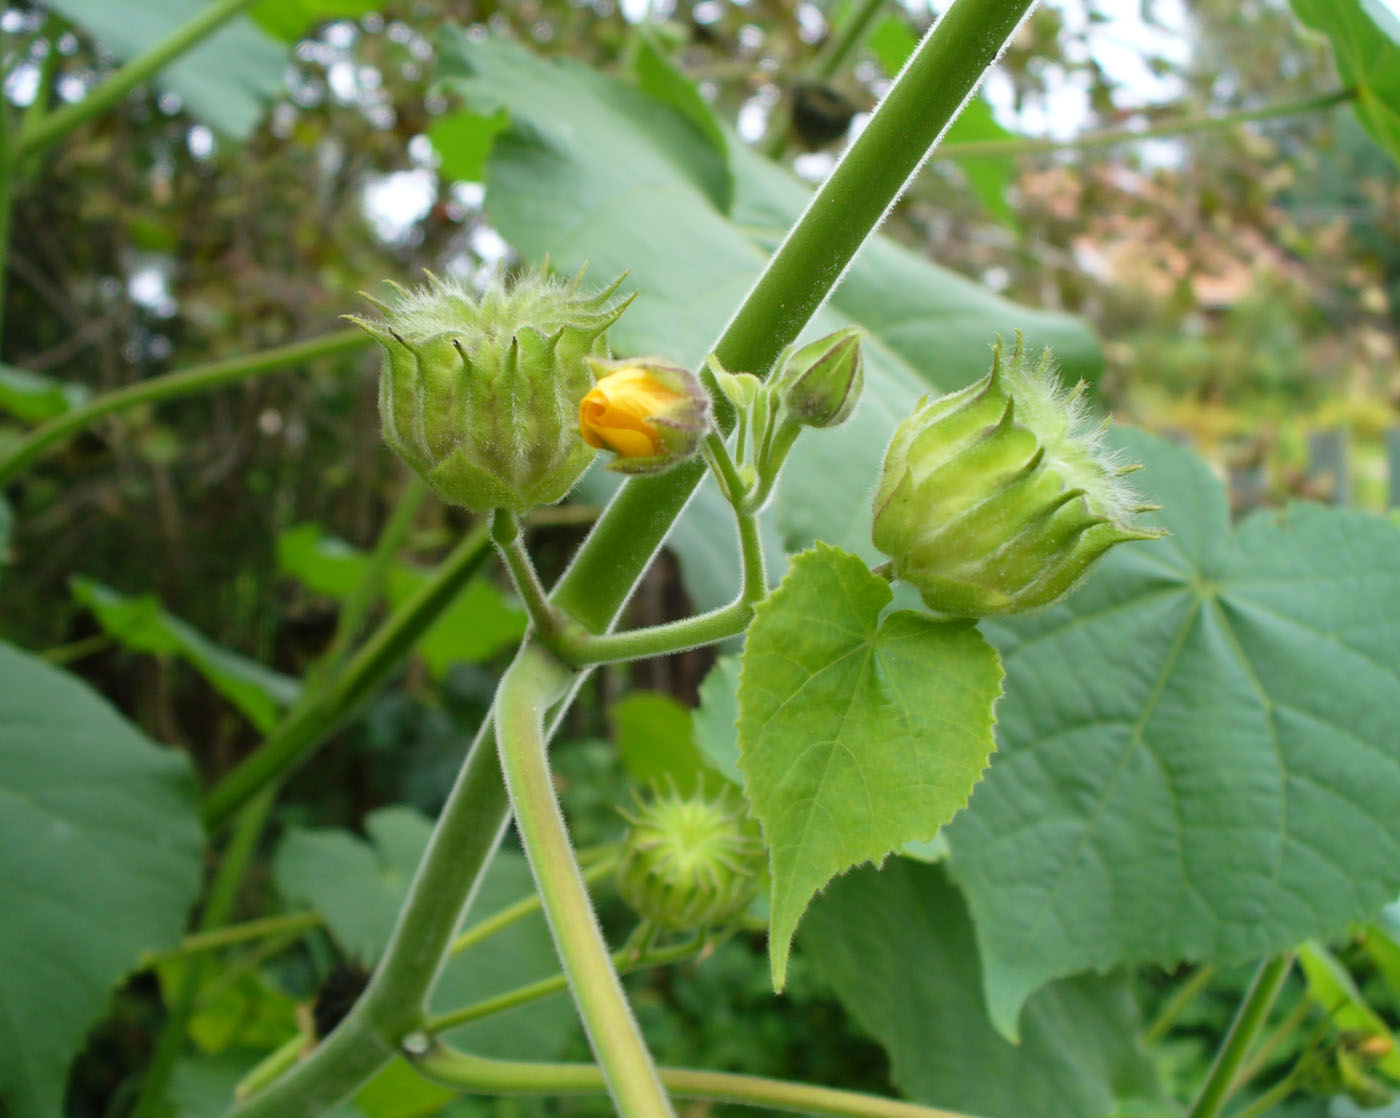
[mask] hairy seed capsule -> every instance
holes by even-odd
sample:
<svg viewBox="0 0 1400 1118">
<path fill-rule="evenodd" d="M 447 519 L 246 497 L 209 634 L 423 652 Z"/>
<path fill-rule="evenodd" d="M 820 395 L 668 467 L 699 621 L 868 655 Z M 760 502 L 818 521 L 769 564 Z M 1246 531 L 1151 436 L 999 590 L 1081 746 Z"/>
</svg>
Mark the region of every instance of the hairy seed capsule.
<svg viewBox="0 0 1400 1118">
<path fill-rule="evenodd" d="M 753 831 L 732 806 L 697 795 L 686 800 L 674 793 L 656 796 L 640 806 L 623 841 L 618 870 L 618 893 L 638 914 L 664 929 L 687 930 L 721 925 L 741 911 L 756 896 L 762 864 L 762 848 Z"/>
<path fill-rule="evenodd" d="M 563 498 L 594 456 L 577 431 L 576 410 L 595 380 L 586 359 L 607 356 L 606 333 L 631 300 L 612 301 L 621 279 L 596 296 L 579 293 L 579 277 L 571 283 L 531 274 L 510 285 L 497 279 L 480 293 L 430 275 L 427 285 L 415 291 L 400 290 L 393 305 L 376 303 L 385 315 L 383 323 L 347 316 L 382 344 L 386 353 L 380 383 L 380 413 L 385 440 L 446 500 L 480 513 L 500 507 L 520 514 Z"/>
<path fill-rule="evenodd" d="M 894 574 L 918 590 L 929 610 L 946 617 L 977 618 L 1021 611 L 1047 604 L 1069 591 L 1108 549 L 1122 541 L 1160 538 L 1163 532 L 1131 525 L 1133 513 L 1146 511 L 1122 477 L 1134 468 L 1123 466 L 1100 445 L 1104 428 L 1088 422 L 1078 392 L 1065 393 L 1055 376 L 1047 349 L 1034 367 L 1025 357 L 1019 334 L 1016 349 L 1007 361 L 998 340 L 990 375 L 966 389 L 921 404 L 898 428 L 887 452 L 875 501 L 873 544 L 891 559 Z"/>
</svg>

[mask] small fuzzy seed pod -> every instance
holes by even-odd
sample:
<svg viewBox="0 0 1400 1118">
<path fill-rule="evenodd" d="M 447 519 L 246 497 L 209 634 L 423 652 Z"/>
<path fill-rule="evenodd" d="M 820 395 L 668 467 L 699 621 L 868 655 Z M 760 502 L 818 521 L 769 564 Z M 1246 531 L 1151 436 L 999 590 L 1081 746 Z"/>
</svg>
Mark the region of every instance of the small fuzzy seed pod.
<svg viewBox="0 0 1400 1118">
<path fill-rule="evenodd" d="M 564 497 L 594 456 L 576 429 L 577 408 L 594 381 L 585 359 L 607 355 L 606 333 L 631 300 L 612 301 L 621 279 L 599 294 L 586 296 L 579 293 L 580 274 L 571 284 L 536 274 L 509 285 L 498 279 L 480 293 L 430 275 L 427 285 L 412 292 L 396 287 L 398 298 L 391 306 L 375 302 L 385 315 L 383 323 L 346 316 L 380 342 L 385 351 L 379 398 L 384 439 L 447 501 L 480 513 L 500 507 L 521 514 Z"/>
<path fill-rule="evenodd" d="M 1107 550 L 1119 542 L 1160 538 L 1164 533 L 1131 525 L 1132 514 L 1146 511 L 1122 477 L 1137 467 L 1123 466 L 1100 444 L 1106 425 L 1095 427 L 1087 418 L 1078 393 L 1061 389 L 1046 351 L 1034 367 L 1027 359 L 1018 333 L 1016 349 L 1007 361 L 998 340 L 991 373 L 977 384 L 935 400 L 925 399 L 897 430 L 886 455 L 875 503 L 873 543 L 892 560 L 893 574 L 917 588 L 929 610 L 944 617 L 975 618 L 1012 613 L 1047 604 L 1069 591 Z"/>
<path fill-rule="evenodd" d="M 762 846 L 740 812 L 724 802 L 709 801 L 699 794 L 686 800 L 673 791 L 640 804 L 638 814 L 627 817 L 630 825 L 622 845 L 618 870 L 618 886 L 621 897 L 636 913 L 664 929 L 680 931 L 721 925 L 744 909 L 757 893 L 763 863 Z"/>
<path fill-rule="evenodd" d="M 816 428 L 832 427 L 845 422 L 854 409 L 863 388 L 863 362 L 860 344 L 865 332 L 856 326 L 834 332 L 793 353 L 782 365 L 774 379 L 774 389 L 791 419 L 800 425 Z"/>
<path fill-rule="evenodd" d="M 611 362 L 591 359 L 587 362 L 598 380 L 582 399 L 578 411 L 578 424 L 583 440 L 592 447 L 609 449 L 617 455 L 607 468 L 626 474 L 659 473 L 695 456 L 712 424 L 710 397 L 695 375 L 686 369 L 658 359 L 640 358 Z"/>
</svg>

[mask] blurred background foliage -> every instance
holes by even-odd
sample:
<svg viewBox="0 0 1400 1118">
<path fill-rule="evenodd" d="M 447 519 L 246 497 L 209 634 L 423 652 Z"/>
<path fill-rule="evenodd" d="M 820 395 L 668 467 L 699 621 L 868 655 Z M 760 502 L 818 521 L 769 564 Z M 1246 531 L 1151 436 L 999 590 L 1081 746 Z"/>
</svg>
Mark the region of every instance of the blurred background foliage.
<svg viewBox="0 0 1400 1118">
<path fill-rule="evenodd" d="M 826 74 L 823 49 L 851 7 L 798 0 L 657 0 L 648 12 L 602 0 L 306 0 L 266 2 L 254 14 L 286 72 L 265 112 L 249 121 L 213 120 L 170 87 L 146 87 L 30 164 L 15 200 L 3 361 L 97 394 L 189 365 L 325 333 L 385 277 L 411 284 L 423 266 L 471 277 L 517 261 L 485 216 L 478 126 L 454 141 L 461 105 L 432 84 L 436 32 L 445 22 L 494 30 L 604 70 L 629 67 L 643 48 L 668 53 L 740 139 L 819 180 L 934 13 L 891 3 L 849 65 Z M 1144 142 L 930 163 L 884 227 L 898 241 L 1012 299 L 1084 317 L 1103 344 L 1102 401 L 1123 419 L 1189 439 L 1220 467 L 1262 465 L 1273 499 L 1308 493 L 1306 436 L 1339 426 L 1353 439 L 1358 503 L 1385 502 L 1384 439 L 1400 408 L 1400 174 L 1344 106 L 1243 127 Z M 101 422 L 12 485 L 3 636 L 78 671 L 158 739 L 182 746 L 212 781 L 260 739 L 259 702 L 281 703 L 334 631 L 339 567 L 372 545 L 408 480 L 377 434 L 374 357 L 365 351 Z M 950 143 L 1123 128 L 1328 93 L 1339 86 L 1329 50 L 1275 0 L 1053 0 L 1028 21 Z M 436 812 L 522 621 L 502 587 L 487 579 L 445 640 L 470 655 L 419 655 L 285 790 L 266 857 L 244 886 L 237 916 L 252 918 L 279 907 L 273 860 L 283 835 L 363 826 L 372 811 L 397 804 Z M 641 1018 L 662 1060 L 887 1090 L 887 1060 L 797 959 L 786 999 L 771 999 L 760 937 L 739 935 L 706 961 L 631 979 Z M 625 731 L 664 743 L 688 732 L 688 715 L 618 713 L 637 688 L 693 704 L 713 654 L 695 653 L 600 674 L 569 716 L 557 757 L 562 790 L 581 844 L 608 843 L 621 828 L 614 806 L 644 774 L 603 741 Z M 318 933 L 293 948 L 227 963 L 247 981 L 211 992 L 195 1044 L 212 1059 L 181 1064 L 171 1091 L 177 1113 L 202 1113 L 261 1051 L 275 1046 L 338 957 L 333 940 Z M 4 4 L 5 95 L 18 113 L 38 98 L 75 101 L 119 63 L 89 31 L 81 2 Z M 149 975 L 126 986 L 74 1070 L 70 1114 L 120 1114 L 160 1024 L 160 994 Z M 1191 1009 L 1163 1058 L 1171 1087 L 1190 1090 L 1248 977 L 1227 976 Z M 605 1113 L 601 1104 L 450 1103 L 440 1095 L 387 1091 L 356 1105 L 369 1115 Z M 415 519 L 396 577 L 409 586 L 465 529 L 463 516 L 430 500 Z M 531 540 L 547 579 L 561 570 L 593 510 L 577 505 L 539 514 Z M 679 616 L 686 604 L 673 557 L 649 573 L 633 605 L 634 621 Z M 0 394 L 0 447 L 40 416 L 34 398 Z M 1356 944 L 1343 949 L 1392 1023 L 1399 998 Z M 1147 1009 L 1167 1000 L 1178 977 L 1147 973 L 1138 982 Z M 558 1054 L 585 1055 L 572 1033 Z"/>
</svg>

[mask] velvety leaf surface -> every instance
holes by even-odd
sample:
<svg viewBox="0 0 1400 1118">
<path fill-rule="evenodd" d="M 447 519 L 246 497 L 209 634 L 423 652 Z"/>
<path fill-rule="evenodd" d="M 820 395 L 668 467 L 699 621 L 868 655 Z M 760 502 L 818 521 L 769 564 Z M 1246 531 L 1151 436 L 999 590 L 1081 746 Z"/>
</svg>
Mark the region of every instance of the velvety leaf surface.
<svg viewBox="0 0 1400 1118">
<path fill-rule="evenodd" d="M 525 612 L 506 599 L 489 579 L 479 576 L 471 581 L 419 640 L 416 650 L 433 675 L 440 678 L 455 662 L 480 662 L 517 643 L 526 629 Z M 279 535 L 277 549 L 279 567 L 315 591 L 336 598 L 348 597 L 360 583 L 370 562 L 368 556 L 343 541 L 327 536 L 318 524 L 302 524 Z M 394 608 L 409 598 L 431 577 L 428 572 L 406 563 L 391 567 L 385 583 L 386 598 Z"/>
<path fill-rule="evenodd" d="M 742 786 L 743 777 L 739 767 L 739 753 L 737 732 L 738 704 L 738 689 L 743 659 L 737 655 L 726 655 L 718 658 L 699 688 L 699 706 L 693 713 L 696 741 L 707 763 L 734 784 Z"/>
<path fill-rule="evenodd" d="M 493 38 L 477 43 L 445 31 L 438 73 L 477 113 L 507 107 L 512 127 L 496 138 L 487 167 L 487 208 L 496 227 L 524 257 L 570 271 L 586 264 L 601 281 L 626 270 L 640 296 L 610 334 L 621 353 L 654 353 L 697 367 L 762 268 L 763 262 L 810 199 L 809 188 L 736 141 L 721 149 L 673 108 L 624 83 L 563 60 L 543 60 L 518 44 Z M 791 548 L 821 537 L 871 559 L 869 502 L 883 451 L 894 428 L 924 392 L 959 387 L 986 373 L 995 336 L 1022 328 L 1032 345 L 1053 344 L 1072 377 L 1096 375 L 1099 357 L 1091 337 L 1077 321 L 1012 304 L 878 236 L 868 243 L 828 305 L 811 323 L 804 340 L 856 323 L 869 329 L 863 404 L 845 425 L 800 440 L 775 502 L 778 525 Z M 684 524 L 720 500 L 708 486 L 692 504 L 672 536 L 682 557 L 704 542 Z M 688 587 L 712 569 L 733 570 L 732 551 L 719 569 L 693 562 L 684 571 Z M 734 203 L 726 213 L 726 183 L 734 182 Z"/>
<path fill-rule="evenodd" d="M 1377 142 L 1400 164 L 1400 16 L 1378 0 L 1292 0 L 1294 12 L 1304 24 L 1326 35 L 1334 47 L 1338 70 L 1344 84 L 1356 89 L 1357 97 L 1353 104 L 1358 117 Z"/>
<path fill-rule="evenodd" d="M 247 17 L 236 17 L 161 71 L 156 80 L 160 86 L 178 95 L 193 116 L 233 139 L 246 137 L 259 122 L 266 104 L 283 90 L 287 48 L 269 37 Z M 111 0 L 52 0 L 50 7 L 91 33 L 106 49 L 125 62 L 158 43 L 189 21 L 198 8 L 187 0 L 142 0 L 138 3 L 115 3 Z"/>
<path fill-rule="evenodd" d="M 1373 916 L 1400 888 L 1400 755 L 1400 525 L 1359 512 L 1308 505 L 1254 515 L 1231 532 L 1223 488 L 1191 452 L 1139 433 L 1121 433 L 1129 457 L 1146 464 L 1139 488 L 1165 507 L 1156 520 L 1172 533 L 1166 540 L 1117 547 L 1081 590 L 1063 603 L 1011 623 L 984 626 L 1007 665 L 1007 694 L 998 711 L 998 754 L 969 807 L 949 828 L 953 872 L 968 895 L 985 964 L 989 1006 L 1000 1029 L 1012 1034 L 1022 999 L 1052 977 L 1134 961 L 1242 963 Z"/>
<path fill-rule="evenodd" d="M 156 746 L 82 682 L 0 642 L 0 895 L 5 899 L 0 934 L 0 1095 L 15 1116 L 61 1114 L 68 1066 L 89 1028 L 106 1008 L 110 991 L 144 953 L 167 949 L 177 942 L 199 887 L 202 839 L 190 770 L 183 755 Z"/>
<path fill-rule="evenodd" d="M 75 575 L 69 582 L 73 598 L 88 608 L 105 633 L 133 652 L 183 657 L 260 731 L 269 732 L 279 719 L 281 711 L 296 699 L 301 682 L 215 643 L 188 624 L 162 610 L 153 595 L 125 596 L 95 580 Z"/>
<path fill-rule="evenodd" d="M 982 998 L 977 951 L 965 904 L 943 869 L 895 857 L 880 872 L 868 866 L 832 883 L 805 918 L 797 948 L 812 961 L 849 1012 L 889 1053 L 894 1084 L 913 1100 L 988 1118 L 1103 1118 L 1113 1112 L 1116 1098 L 1157 1094 L 1152 1068 L 1137 1041 L 1138 1015 L 1125 980 L 1086 975 L 1054 983 L 1027 1001 L 1021 1044 L 1009 1043 L 990 1026 Z"/>
<path fill-rule="evenodd" d="M 390 806 L 371 813 L 365 823 L 368 841 L 341 829 L 293 830 L 284 838 L 274 861 L 274 878 L 284 899 L 310 904 L 322 914 L 334 939 L 348 954 L 369 966 L 383 953 L 432 829 L 431 821 L 412 808 Z M 430 999 L 434 1013 L 456 1008 L 558 972 L 559 964 L 544 918 L 537 913 L 448 961 Z M 446 1034 L 475 1052 L 496 1056 L 547 1058 L 556 1056 L 578 1021 L 566 996 L 559 995 L 469 1024 Z M 504 849 L 492 859 L 467 921 L 480 920 L 533 892 L 533 882 L 523 855 Z"/>
<path fill-rule="evenodd" d="M 938 622 L 908 610 L 880 616 L 893 597 L 888 585 L 857 557 L 821 543 L 794 558 L 783 583 L 757 610 L 747 638 L 739 690 L 738 739 L 746 792 L 769 848 L 772 882 L 769 945 L 775 988 L 784 984 L 789 941 L 811 897 L 833 877 L 863 862 L 877 860 L 912 840 L 929 840 L 965 804 L 993 749 L 993 706 L 1000 692 L 1001 670 L 996 653 L 970 624 Z"/>
<path fill-rule="evenodd" d="M 671 696 L 660 692 L 638 690 L 629 693 L 610 708 L 610 719 L 618 752 L 628 777 L 643 788 L 654 787 L 662 791 L 673 785 L 686 797 L 700 788 L 720 789 L 724 783 L 705 762 L 697 745 L 691 710 Z"/>
</svg>

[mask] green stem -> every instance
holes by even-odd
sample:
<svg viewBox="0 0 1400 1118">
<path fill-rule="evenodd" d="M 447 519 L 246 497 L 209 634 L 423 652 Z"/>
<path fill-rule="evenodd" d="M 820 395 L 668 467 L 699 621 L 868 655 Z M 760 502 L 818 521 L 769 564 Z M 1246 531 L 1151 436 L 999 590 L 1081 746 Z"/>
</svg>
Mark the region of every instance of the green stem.
<svg viewBox="0 0 1400 1118">
<path fill-rule="evenodd" d="M 514 514 L 505 509 L 497 509 L 492 513 L 491 528 L 492 539 L 511 574 L 536 633 L 544 644 L 554 647 L 565 627 L 565 621 L 551 604 L 523 542 L 519 521 Z"/>
<path fill-rule="evenodd" d="M 317 673 L 322 680 L 331 679 L 338 675 L 353 643 L 360 633 L 366 617 L 379 598 L 396 557 L 428 492 L 427 483 L 416 472 L 411 477 L 398 497 L 388 520 L 380 533 L 363 574 L 351 593 L 342 604 L 334 634 L 324 654 L 320 657 L 316 667 Z"/>
<path fill-rule="evenodd" d="M 887 0 L 864 0 L 861 4 L 828 40 L 813 63 L 811 76 L 819 81 L 829 81 L 836 77 L 863 43 L 873 24 Z"/>
<path fill-rule="evenodd" d="M 660 1077 L 668 1089 L 682 1096 L 843 1118 L 968 1118 L 954 1112 L 860 1093 L 744 1075 L 685 1069 L 661 1069 Z M 485 1094 L 563 1095 L 603 1093 L 606 1089 L 602 1071 L 594 1065 L 513 1061 L 484 1058 L 436 1043 L 424 1054 L 415 1058 L 415 1065 L 426 1077 L 466 1092 Z"/>
<path fill-rule="evenodd" d="M 178 947 L 170 951 L 143 959 L 143 966 L 149 966 L 259 939 L 307 931 L 320 926 L 324 922 L 317 912 L 296 912 L 258 919 L 212 930 L 193 933 L 184 937 Z"/>
<path fill-rule="evenodd" d="M 233 383 L 320 358 L 353 351 L 365 347 L 372 339 L 355 328 L 241 357 L 199 365 L 185 370 L 152 378 L 100 396 L 79 407 L 55 417 L 29 433 L 15 444 L 0 461 L 0 486 L 7 484 L 54 445 L 105 416 L 137 406 L 208 391 Z"/>
<path fill-rule="evenodd" d="M 449 949 L 449 955 L 453 957 L 468 950 L 513 924 L 539 910 L 542 904 L 540 896 L 536 893 L 523 898 L 466 929 L 453 940 Z M 586 884 L 592 884 L 614 872 L 617 864 L 617 854 L 609 854 L 583 870 L 583 878 Z M 583 861 L 583 851 L 579 859 Z"/>
<path fill-rule="evenodd" d="M 1356 98 L 1356 89 L 1340 89 L 1325 94 L 1278 102 L 1251 109 L 1216 115 L 1191 115 L 1136 129 L 1116 129 L 1088 132 L 1063 139 L 1033 138 L 970 141 L 942 146 L 937 153 L 937 159 L 956 160 L 1009 157 L 1069 150 L 1083 150 L 1128 144 L 1153 139 L 1230 129 L 1245 124 L 1322 110 Z"/>
<path fill-rule="evenodd" d="M 429 1018 L 422 1030 L 432 1036 L 457 1027 L 557 993 L 568 988 L 570 979 L 562 972 L 460 1008 Z M 611 954 L 612 965 L 619 974 L 681 961 L 694 955 L 705 944 L 702 937 L 685 942 L 639 953 L 628 946 Z"/>
<path fill-rule="evenodd" d="M 505 824 L 508 804 L 495 754 L 494 732 L 489 718 L 479 732 L 438 822 L 388 948 L 363 997 L 337 1029 L 287 1075 L 235 1111 L 239 1118 L 313 1118 L 342 1098 L 399 1052 L 398 1043 L 421 1019 L 421 1006 L 457 924 Z M 816 195 L 713 349 L 727 368 L 765 370 L 797 335 L 907 181 L 908 174 L 876 174 L 865 192 L 838 168 Z M 926 154 L 927 143 L 945 128 L 1029 7 L 1030 0 L 1014 0 L 1010 14 L 1006 0 L 957 0 L 925 39 L 868 126 L 842 159 L 885 170 L 898 162 L 912 173 Z M 630 479 L 605 510 L 551 597 L 554 603 L 596 633 L 608 629 L 703 476 L 705 465 L 694 461 L 662 475 Z M 901 126 L 872 128 L 886 115 L 888 105 Z M 937 1112 L 921 1109 L 887 1113 L 929 1116 Z M 842 208 L 855 192 L 862 195 L 860 206 Z"/>
<path fill-rule="evenodd" d="M 1209 984 L 1215 976 L 1215 968 L 1208 963 L 1198 967 L 1185 982 L 1181 983 L 1164 1004 L 1151 1024 L 1144 1034 L 1144 1043 L 1150 1046 L 1159 1043 L 1170 1031 L 1184 1010 Z"/>
<path fill-rule="evenodd" d="M 282 779 L 310 753 L 348 714 L 392 672 L 425 631 L 479 571 L 490 553 L 489 533 L 484 523 L 471 531 L 440 565 L 430 580 L 386 618 L 314 702 L 296 712 L 209 792 L 201 808 L 207 829 L 217 830 L 259 790 Z"/>
<path fill-rule="evenodd" d="M 1293 965 L 1293 953 L 1286 953 L 1266 960 L 1262 963 L 1220 1047 L 1199 1093 L 1187 1114 L 1187 1118 L 1217 1118 L 1229 1097 L 1239 1068 L 1264 1026 L 1269 1012 Z"/>
<path fill-rule="evenodd" d="M 1299 1089 L 1299 1077 L 1295 1071 L 1291 1071 L 1276 1084 L 1261 1094 L 1249 1104 L 1235 1113 L 1232 1118 L 1249 1118 L 1274 1113 L 1276 1107 Z"/>
<path fill-rule="evenodd" d="M 306 1043 L 306 1039 L 300 1032 L 290 1037 L 249 1071 L 235 1086 L 234 1096 L 237 1101 L 247 1098 L 267 1086 L 295 1065 Z"/>
<path fill-rule="evenodd" d="M 579 665 L 646 659 L 719 642 L 742 633 L 752 618 L 754 606 L 767 595 L 766 563 L 756 514 L 745 508 L 745 488 L 721 437 L 712 433 L 705 442 L 705 456 L 735 510 L 741 553 L 742 580 L 738 597 L 727 606 L 677 621 L 628 632 L 596 635 L 575 627 L 558 632 L 553 646 L 568 663 Z"/>
<path fill-rule="evenodd" d="M 128 62 L 80 101 L 52 112 L 21 133 L 16 146 L 18 157 L 31 155 L 51 145 L 77 126 L 107 110 L 174 60 L 192 48 L 252 4 L 255 0 L 217 0 L 161 41 Z"/>
<path fill-rule="evenodd" d="M 167 1112 L 165 1095 L 171 1073 L 184 1045 L 187 1021 L 194 1011 L 207 959 L 201 955 L 188 960 L 183 967 L 171 1005 L 160 1033 L 136 1103 L 130 1118 L 154 1118 Z M 251 858 L 275 799 L 273 790 L 269 789 L 245 807 L 226 849 L 208 895 L 199 925 L 201 933 L 209 933 L 223 925 L 231 910 L 247 864 Z"/>
<path fill-rule="evenodd" d="M 499 683 L 495 726 L 502 768 L 517 825 L 572 992 L 594 1052 L 603 1069 L 614 1102 L 623 1118 L 652 1118 L 674 1114 L 626 1000 L 574 856 L 549 769 L 543 720 L 546 708 L 567 684 L 570 672 L 537 646 L 527 644 Z"/>
<path fill-rule="evenodd" d="M 1231 1086 L 1232 1093 L 1237 1091 L 1255 1077 L 1282 1043 L 1293 1034 L 1312 1012 L 1313 1006 L 1307 997 L 1302 997 L 1293 1007 L 1274 1030 L 1262 1041 L 1255 1048 L 1239 1069 Z"/>
</svg>

